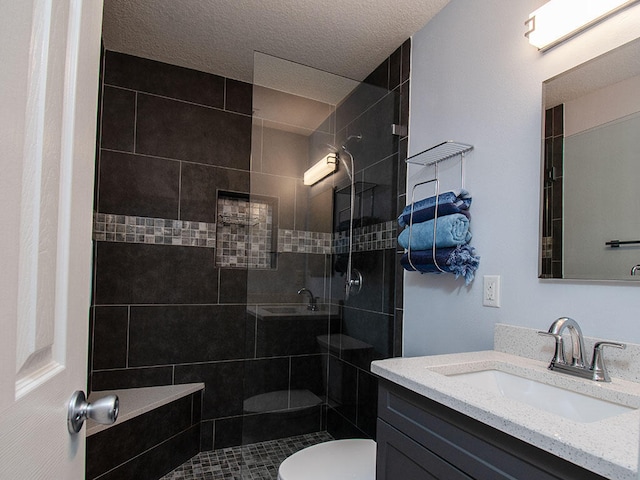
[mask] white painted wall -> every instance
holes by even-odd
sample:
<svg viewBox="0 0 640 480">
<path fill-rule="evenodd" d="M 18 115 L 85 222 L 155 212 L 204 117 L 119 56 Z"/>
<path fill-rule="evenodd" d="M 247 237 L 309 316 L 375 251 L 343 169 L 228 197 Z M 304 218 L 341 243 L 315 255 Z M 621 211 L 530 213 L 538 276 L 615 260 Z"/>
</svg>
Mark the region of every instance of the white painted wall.
<svg viewBox="0 0 640 480">
<path fill-rule="evenodd" d="M 544 54 L 529 45 L 524 35 L 524 19 L 543 2 L 539 0 L 453 0 L 413 38 L 410 118 L 410 155 L 447 139 L 470 143 L 476 147 L 467 160 L 466 185 L 473 195 L 472 216 L 473 244 L 482 258 L 476 279 L 469 288 L 451 275 L 423 275 L 405 272 L 404 344 L 406 356 L 491 349 L 495 322 L 545 329 L 559 316 L 567 315 L 577 319 L 586 335 L 640 343 L 640 285 L 621 282 L 554 281 L 538 279 L 538 251 L 541 126 L 541 84 L 545 80 L 637 37 L 640 31 L 640 5 L 633 6 Z M 482 275 L 497 274 L 502 276 L 502 308 L 482 307 Z M 419 168 L 412 165 L 409 169 L 409 194 L 412 184 L 426 176 Z"/>
<path fill-rule="evenodd" d="M 592 92 L 588 94 L 566 102 L 564 109 L 564 136 L 568 137 L 589 129 L 605 124 L 640 111 L 640 76 L 635 76 Z"/>
</svg>

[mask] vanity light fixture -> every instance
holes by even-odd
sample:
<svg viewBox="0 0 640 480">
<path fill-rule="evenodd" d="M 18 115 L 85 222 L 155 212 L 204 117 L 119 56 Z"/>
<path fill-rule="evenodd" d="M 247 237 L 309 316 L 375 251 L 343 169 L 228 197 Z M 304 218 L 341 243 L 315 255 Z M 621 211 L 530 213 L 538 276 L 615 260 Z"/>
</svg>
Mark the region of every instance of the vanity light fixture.
<svg viewBox="0 0 640 480">
<path fill-rule="evenodd" d="M 531 13 L 525 24 L 529 29 L 525 34 L 531 44 L 535 46 L 541 51 L 547 50 L 593 25 L 610 15 L 640 0 L 550 0 L 538 9 Z"/>
<path fill-rule="evenodd" d="M 312 185 L 318 182 L 330 174 L 336 171 L 337 167 L 337 153 L 330 153 L 317 163 L 308 169 L 304 174 L 303 181 L 304 185 Z"/>
</svg>

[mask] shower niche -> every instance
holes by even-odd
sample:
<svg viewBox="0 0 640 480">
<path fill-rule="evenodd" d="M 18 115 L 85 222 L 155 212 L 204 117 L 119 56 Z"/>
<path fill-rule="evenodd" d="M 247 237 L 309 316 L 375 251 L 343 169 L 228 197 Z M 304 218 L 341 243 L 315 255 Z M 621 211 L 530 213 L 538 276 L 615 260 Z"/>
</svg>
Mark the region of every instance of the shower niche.
<svg viewBox="0 0 640 480">
<path fill-rule="evenodd" d="M 218 192 L 217 201 L 216 234 L 216 266 L 222 268 L 269 269 L 276 268 L 277 234 L 277 199 L 264 196 L 251 196 L 246 194 L 231 192 Z"/>
</svg>

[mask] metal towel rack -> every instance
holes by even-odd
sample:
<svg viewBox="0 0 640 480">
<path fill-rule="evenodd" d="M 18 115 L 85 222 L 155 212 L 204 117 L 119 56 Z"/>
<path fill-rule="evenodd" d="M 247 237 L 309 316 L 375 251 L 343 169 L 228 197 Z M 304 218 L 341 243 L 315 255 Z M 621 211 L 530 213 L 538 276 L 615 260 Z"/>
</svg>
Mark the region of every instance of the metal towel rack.
<svg viewBox="0 0 640 480">
<path fill-rule="evenodd" d="M 413 263 L 411 257 L 411 244 L 413 221 L 415 198 L 415 192 L 418 187 L 431 183 L 435 183 L 435 201 L 432 255 L 433 260 L 436 267 L 441 273 L 447 272 L 441 268 L 436 259 L 436 244 L 438 209 L 438 199 L 440 191 L 440 187 L 438 175 L 438 164 L 443 161 L 460 156 L 461 162 L 461 188 L 464 188 L 465 171 L 464 166 L 465 154 L 475 148 L 471 145 L 450 141 L 445 141 L 407 158 L 405 163 L 421 165 L 425 167 L 431 166 L 435 166 L 434 178 L 424 181 L 415 184 L 412 189 L 410 218 L 409 225 L 409 235 L 407 252 L 408 262 L 415 271 L 419 271 Z"/>
<path fill-rule="evenodd" d="M 440 162 L 460 155 L 464 158 L 465 154 L 475 148 L 471 145 L 450 141 L 446 141 L 411 156 L 406 159 L 406 163 L 415 164 L 426 166 L 437 164 Z"/>
</svg>

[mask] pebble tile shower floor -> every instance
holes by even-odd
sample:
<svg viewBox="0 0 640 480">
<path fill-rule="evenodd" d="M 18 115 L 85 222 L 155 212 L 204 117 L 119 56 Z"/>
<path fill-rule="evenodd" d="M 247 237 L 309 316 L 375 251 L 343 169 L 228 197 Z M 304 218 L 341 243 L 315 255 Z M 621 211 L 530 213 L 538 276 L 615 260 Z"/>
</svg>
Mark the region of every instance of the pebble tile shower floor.
<svg viewBox="0 0 640 480">
<path fill-rule="evenodd" d="M 248 445 L 203 452 L 197 455 L 160 479 L 161 480 L 277 480 L 278 467 L 287 457 L 300 450 L 309 446 L 328 441 L 333 440 L 332 436 L 325 432 L 314 433 Z"/>
</svg>

